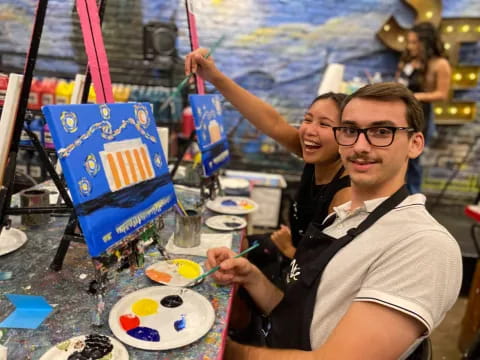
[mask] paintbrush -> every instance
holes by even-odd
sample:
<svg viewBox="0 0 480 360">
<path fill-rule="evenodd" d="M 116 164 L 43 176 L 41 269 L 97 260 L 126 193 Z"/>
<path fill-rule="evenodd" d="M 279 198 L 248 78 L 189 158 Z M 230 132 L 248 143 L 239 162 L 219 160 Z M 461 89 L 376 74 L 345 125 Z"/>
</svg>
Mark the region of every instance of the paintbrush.
<svg viewBox="0 0 480 360">
<path fill-rule="evenodd" d="M 187 84 L 191 77 L 195 75 L 194 73 L 191 73 L 185 77 L 173 91 L 171 95 L 165 101 L 161 106 L 158 111 L 158 113 L 161 113 L 172 101 L 180 92 L 186 84 Z M 218 47 L 224 40 L 226 35 L 222 35 L 213 45 L 206 55 L 205 54 L 205 59 L 208 59 Z"/>
<path fill-rule="evenodd" d="M 187 216 L 187 215 L 184 209 L 183 210 L 183 205 L 182 207 L 178 204 L 180 203 L 176 203 L 175 205 L 174 203 L 174 207 L 177 213 L 182 216 Z"/>
<path fill-rule="evenodd" d="M 184 217 L 185 216 L 188 216 L 188 214 L 185 209 L 184 207 L 178 198 L 177 199 L 177 203 L 178 207 L 182 213 Z"/>
<path fill-rule="evenodd" d="M 208 271 L 200 275 L 196 278 L 187 283 L 184 287 L 188 287 L 193 285 L 208 276 L 220 269 L 220 265 L 217 265 Z M 260 244 L 257 240 L 253 245 L 236 255 L 234 258 L 238 258 L 246 254 L 259 246 Z"/>
</svg>

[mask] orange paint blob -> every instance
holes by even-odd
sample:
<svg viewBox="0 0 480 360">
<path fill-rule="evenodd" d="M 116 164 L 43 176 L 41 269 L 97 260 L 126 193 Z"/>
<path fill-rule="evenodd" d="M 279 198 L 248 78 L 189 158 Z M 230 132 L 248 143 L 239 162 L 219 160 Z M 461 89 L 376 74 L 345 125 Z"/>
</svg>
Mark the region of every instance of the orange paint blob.
<svg viewBox="0 0 480 360">
<path fill-rule="evenodd" d="M 151 279 L 158 282 L 162 282 L 167 283 L 171 281 L 172 277 L 170 274 L 164 272 L 160 272 L 152 269 L 146 271 L 146 275 Z"/>
</svg>

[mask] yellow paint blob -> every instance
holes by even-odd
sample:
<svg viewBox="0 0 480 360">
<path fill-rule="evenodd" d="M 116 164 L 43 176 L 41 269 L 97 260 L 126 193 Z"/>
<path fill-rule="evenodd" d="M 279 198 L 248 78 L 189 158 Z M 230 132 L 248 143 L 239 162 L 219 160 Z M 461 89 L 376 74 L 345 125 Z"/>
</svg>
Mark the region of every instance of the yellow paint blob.
<svg viewBox="0 0 480 360">
<path fill-rule="evenodd" d="M 188 279 L 193 279 L 197 277 L 201 274 L 201 270 L 200 266 L 196 263 L 192 261 L 185 259 L 177 259 L 173 261 L 178 265 L 178 269 L 177 270 L 180 275 Z"/>
<path fill-rule="evenodd" d="M 148 316 L 157 313 L 158 308 L 159 306 L 157 302 L 151 299 L 145 298 L 146 299 L 141 299 L 133 304 L 132 307 L 132 312 L 137 315 L 140 316 Z"/>
</svg>

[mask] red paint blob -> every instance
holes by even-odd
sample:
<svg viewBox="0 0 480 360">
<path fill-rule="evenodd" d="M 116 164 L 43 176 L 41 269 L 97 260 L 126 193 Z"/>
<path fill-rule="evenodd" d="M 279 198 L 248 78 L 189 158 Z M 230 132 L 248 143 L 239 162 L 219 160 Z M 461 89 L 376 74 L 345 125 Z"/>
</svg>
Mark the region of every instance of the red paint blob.
<svg viewBox="0 0 480 360">
<path fill-rule="evenodd" d="M 122 328 L 126 331 L 130 330 L 139 326 L 140 325 L 140 321 L 138 317 L 132 314 L 126 314 L 128 315 L 124 315 L 120 316 L 120 321 Z"/>
</svg>

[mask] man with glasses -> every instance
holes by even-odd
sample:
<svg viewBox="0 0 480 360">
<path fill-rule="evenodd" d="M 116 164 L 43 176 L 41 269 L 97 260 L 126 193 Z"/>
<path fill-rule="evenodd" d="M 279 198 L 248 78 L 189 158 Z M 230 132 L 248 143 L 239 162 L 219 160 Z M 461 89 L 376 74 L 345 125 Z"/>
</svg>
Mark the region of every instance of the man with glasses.
<svg viewBox="0 0 480 360">
<path fill-rule="evenodd" d="M 409 160 L 419 156 L 424 146 L 422 109 L 410 90 L 397 83 L 383 83 L 365 86 L 347 98 L 343 104 L 341 126 L 333 128 L 343 163 L 351 178 L 352 200 L 334 209 L 334 213 L 321 224 L 311 224 L 300 244 L 290 266 L 283 291 L 273 287 L 249 261 L 242 258 L 232 259 L 234 254 L 225 249 L 209 250 L 207 268 L 220 264 L 220 269 L 214 276 L 219 283 L 240 283 L 247 289 L 259 306 L 271 319 L 267 340 L 270 348 L 259 348 L 227 342 L 226 359 L 399 359 L 416 359 L 422 349 L 419 345 L 441 321 L 446 313 L 455 302 L 461 285 L 461 256 L 457 242 L 445 229 L 432 218 L 424 207 L 425 198 L 422 194 L 409 195 L 405 185 L 405 176 Z"/>
</svg>

